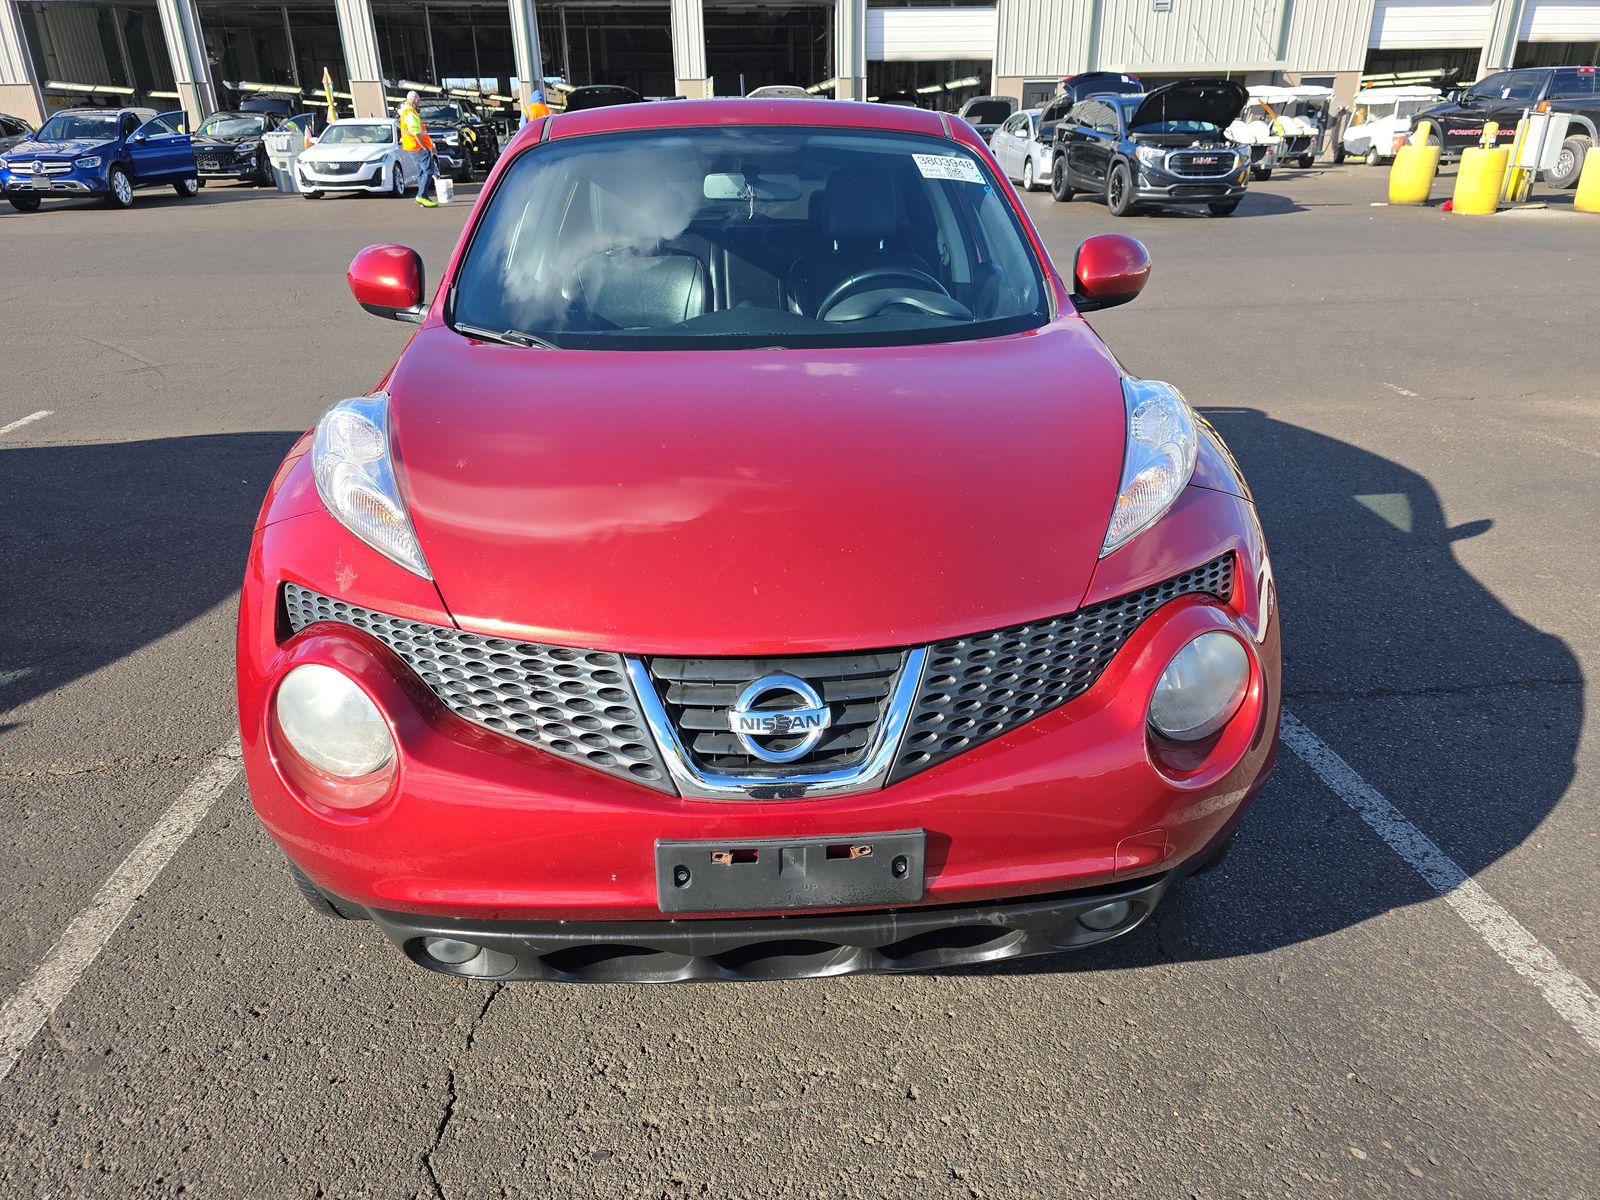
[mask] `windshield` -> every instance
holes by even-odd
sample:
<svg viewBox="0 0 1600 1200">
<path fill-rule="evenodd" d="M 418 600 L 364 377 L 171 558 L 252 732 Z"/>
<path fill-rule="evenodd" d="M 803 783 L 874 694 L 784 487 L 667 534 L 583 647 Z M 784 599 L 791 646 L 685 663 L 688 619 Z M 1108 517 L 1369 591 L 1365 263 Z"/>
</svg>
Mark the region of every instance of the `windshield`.
<svg viewBox="0 0 1600 1200">
<path fill-rule="evenodd" d="M 1208 135 L 1217 133 L 1217 127 L 1209 122 L 1185 119 L 1176 120 L 1152 121 L 1130 127 L 1129 133 L 1135 135 L 1180 134 Z"/>
<path fill-rule="evenodd" d="M 198 129 L 198 135 L 221 139 L 236 139 L 252 137 L 261 133 L 265 127 L 265 117 L 259 114 L 216 113 L 207 118 Z"/>
<path fill-rule="evenodd" d="M 454 104 L 426 104 L 418 107 L 419 114 L 425 123 L 441 123 L 446 124 L 457 123 L 462 120 L 460 108 Z"/>
<path fill-rule="evenodd" d="M 394 138 L 392 127 L 386 124 L 370 123 L 366 124 L 332 124 L 321 137 L 320 142 L 324 144 L 380 144 L 393 142 Z"/>
<path fill-rule="evenodd" d="M 115 112 L 97 113 L 56 113 L 46 121 L 36 136 L 37 141 L 111 140 L 117 137 L 119 114 Z"/>
<path fill-rule="evenodd" d="M 566 348 L 702 348 L 712 346 L 870 345 L 959 340 L 1036 328 L 1048 318 L 1041 269 L 999 184 L 968 150 L 944 139 L 849 129 L 720 127 L 622 133 L 559 140 L 522 152 L 506 169 L 471 240 L 455 285 L 453 319 L 457 327 L 494 335 L 516 330 Z"/>
</svg>

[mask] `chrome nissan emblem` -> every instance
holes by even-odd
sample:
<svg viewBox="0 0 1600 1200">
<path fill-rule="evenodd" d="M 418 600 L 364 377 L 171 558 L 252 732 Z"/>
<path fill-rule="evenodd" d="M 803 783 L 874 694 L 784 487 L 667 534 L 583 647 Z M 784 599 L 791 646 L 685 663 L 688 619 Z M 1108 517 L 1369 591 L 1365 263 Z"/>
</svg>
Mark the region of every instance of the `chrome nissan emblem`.
<svg viewBox="0 0 1600 1200">
<path fill-rule="evenodd" d="M 815 688 L 803 680 L 787 674 L 774 674 L 753 682 L 746 687 L 729 713 L 730 728 L 744 748 L 757 759 L 773 763 L 787 763 L 803 757 L 814 749 L 831 723 L 831 712 Z M 775 749 L 758 739 L 786 739 L 799 736 L 798 743 L 787 749 Z M 792 697 L 794 703 L 761 707 L 762 701 L 785 696 Z"/>
</svg>

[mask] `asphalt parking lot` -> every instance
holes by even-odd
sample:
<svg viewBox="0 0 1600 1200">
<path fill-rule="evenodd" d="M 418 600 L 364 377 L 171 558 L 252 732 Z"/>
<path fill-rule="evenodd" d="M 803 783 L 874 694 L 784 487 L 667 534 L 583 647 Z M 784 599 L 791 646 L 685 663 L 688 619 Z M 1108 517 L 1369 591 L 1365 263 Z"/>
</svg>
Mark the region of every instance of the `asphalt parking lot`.
<svg viewBox="0 0 1600 1200">
<path fill-rule="evenodd" d="M 1600 314 L 1593 265 L 1600 223 L 1569 204 L 1478 219 L 1382 207 L 1384 172 L 1351 166 L 1276 173 L 1231 217 L 1110 218 L 1098 202 L 1025 200 L 1064 273 L 1080 238 L 1110 229 L 1144 238 L 1156 267 L 1141 299 L 1093 320 L 1129 372 L 1174 381 L 1226 436 L 1252 481 L 1274 553 L 1284 616 L 1289 743 L 1231 858 L 1173 895 L 1158 920 L 1095 952 L 926 975 L 711 987 L 475 985 L 417 971 L 366 925 L 330 925 L 305 908 L 221 749 L 233 739 L 232 627 L 250 525 L 280 455 L 331 401 L 372 387 L 408 330 L 364 315 L 345 291 L 344 267 L 363 244 L 400 240 L 440 267 L 468 211 L 377 199 L 305 200 L 216 185 L 193 200 L 142 192 L 131 212 L 61 203 L 36 216 L 0 215 L 0 730 L 0 866 L 12 912 L 0 930 L 0 1186 L 7 1195 L 498 1196 L 1592 1196 L 1600 1170 L 1600 756 L 1585 679 L 1600 669 L 1600 441 L 1590 371 Z M 65 930 L 92 931 L 96 956 L 50 957 Z M 105 887 L 131 851 L 160 875 Z M 173 811 L 199 819 L 192 837 L 167 836 Z"/>
</svg>

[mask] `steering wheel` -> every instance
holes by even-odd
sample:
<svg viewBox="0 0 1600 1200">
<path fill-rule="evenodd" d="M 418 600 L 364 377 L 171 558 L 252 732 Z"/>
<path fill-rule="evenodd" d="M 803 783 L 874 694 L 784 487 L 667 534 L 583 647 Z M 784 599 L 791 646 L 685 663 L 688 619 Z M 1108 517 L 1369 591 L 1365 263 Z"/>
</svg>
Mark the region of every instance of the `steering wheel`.
<svg viewBox="0 0 1600 1200">
<path fill-rule="evenodd" d="M 901 266 L 879 266 L 856 272 L 848 276 L 831 290 L 818 305 L 816 312 L 816 320 L 827 320 L 831 311 L 850 295 L 862 291 L 866 284 L 875 283 L 882 288 L 882 281 L 894 280 L 911 284 L 916 291 L 933 291 L 939 295 L 948 297 L 949 293 L 938 280 L 926 272 L 913 268 Z"/>
</svg>

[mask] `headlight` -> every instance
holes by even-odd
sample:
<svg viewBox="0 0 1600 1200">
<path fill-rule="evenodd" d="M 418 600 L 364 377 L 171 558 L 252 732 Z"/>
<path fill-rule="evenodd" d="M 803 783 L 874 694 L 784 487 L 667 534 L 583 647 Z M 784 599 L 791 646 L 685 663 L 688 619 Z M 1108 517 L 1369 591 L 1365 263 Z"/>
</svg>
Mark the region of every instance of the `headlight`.
<svg viewBox="0 0 1600 1200">
<path fill-rule="evenodd" d="M 103 159 L 99 156 L 88 156 L 76 159 L 74 159 L 73 166 L 82 169 L 90 169 L 97 168 L 102 165 Z"/>
<path fill-rule="evenodd" d="M 291 669 L 279 686 L 276 698 L 276 718 L 283 735 L 301 758 L 324 773 L 348 780 L 370 776 L 388 764 L 394 753 L 394 744 L 386 723 L 376 705 L 356 683 L 335 668 L 310 662 Z"/>
<path fill-rule="evenodd" d="M 387 397 L 383 394 L 340 401 L 320 419 L 313 438 L 312 463 L 318 492 L 329 511 L 355 535 L 403 567 L 425 578 L 432 579 L 401 496 L 390 450 Z"/>
<path fill-rule="evenodd" d="M 1197 455 L 1197 436 L 1192 411 L 1176 388 L 1163 382 L 1125 378 L 1122 383 L 1127 417 L 1127 437 L 1125 459 L 1117 499 L 1101 551 L 1101 557 L 1120 547 L 1161 516 L 1177 498 L 1192 476 Z"/>
<path fill-rule="evenodd" d="M 1135 153 L 1138 160 L 1142 165 L 1153 166 L 1159 165 L 1165 155 L 1165 150 L 1160 147 L 1141 145 L 1136 147 Z"/>
<path fill-rule="evenodd" d="M 1206 738 L 1220 730 L 1238 710 L 1247 689 L 1250 671 L 1249 656 L 1240 641 L 1225 632 L 1212 631 L 1200 635 L 1182 648 L 1169 663 L 1158 682 L 1149 707 L 1149 723 L 1159 734 L 1175 740 L 1192 741 Z"/>
</svg>

